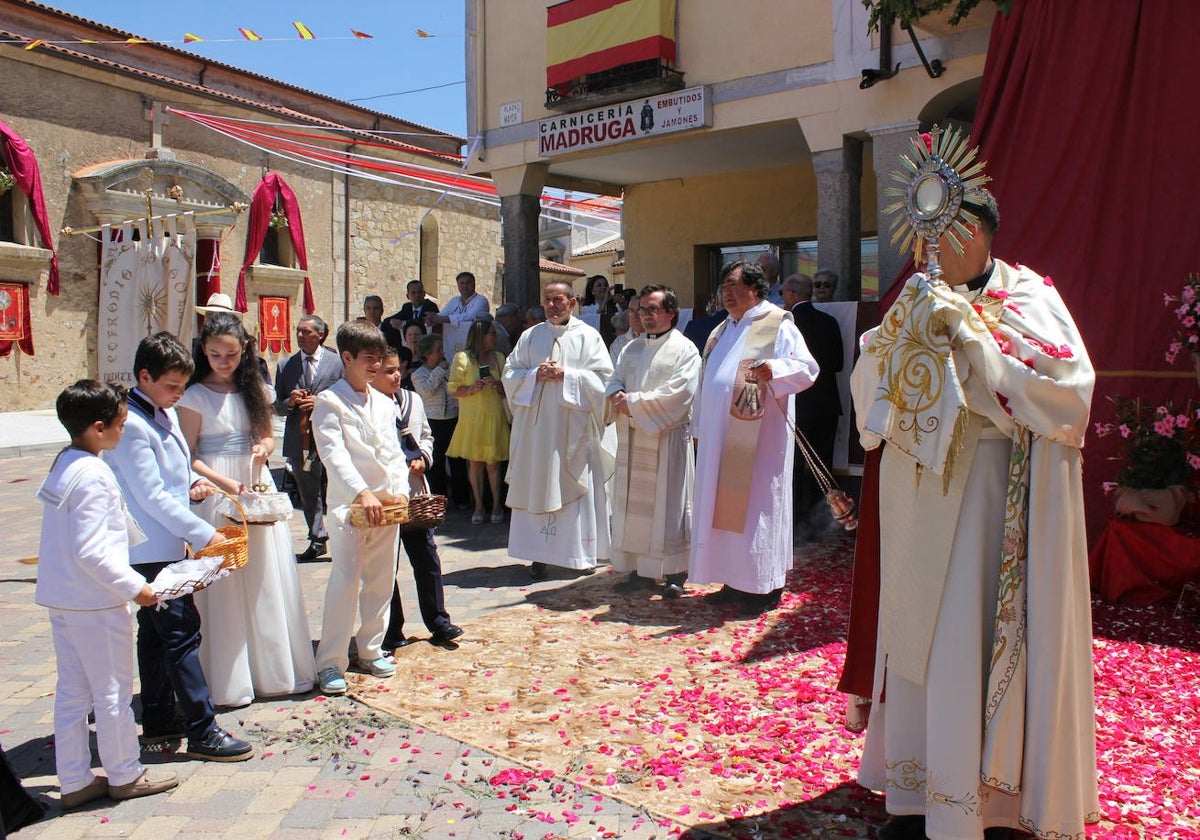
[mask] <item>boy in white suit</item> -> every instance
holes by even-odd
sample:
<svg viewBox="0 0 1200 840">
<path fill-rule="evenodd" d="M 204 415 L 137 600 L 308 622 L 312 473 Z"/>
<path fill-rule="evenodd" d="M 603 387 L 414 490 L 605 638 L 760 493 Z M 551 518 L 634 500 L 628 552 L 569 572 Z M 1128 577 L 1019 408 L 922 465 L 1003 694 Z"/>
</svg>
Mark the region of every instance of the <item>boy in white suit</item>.
<svg viewBox="0 0 1200 840">
<path fill-rule="evenodd" d="M 399 525 L 381 525 L 384 501 L 407 493 L 408 469 L 396 432 L 395 402 L 369 385 L 383 362 L 386 346 L 382 333 L 368 322 L 347 322 L 337 329 L 336 342 L 343 366 L 343 379 L 316 396 L 312 419 L 316 447 L 327 472 L 328 532 L 332 565 L 325 596 L 321 639 L 316 655 L 321 690 L 327 694 L 344 694 L 347 686 L 343 674 L 349 663 L 348 649 L 351 636 L 355 636 L 359 666 L 374 676 L 385 677 L 393 675 L 396 667 L 383 656 L 382 645 L 395 578 Z M 360 504 L 373 527 L 359 528 L 349 523 L 350 504 Z"/>
<path fill-rule="evenodd" d="M 59 453 L 37 495 L 44 505 L 36 598 L 38 604 L 49 608 L 57 671 L 54 719 L 56 765 L 63 807 L 70 809 L 105 795 L 121 800 L 159 793 L 179 784 L 176 773 L 162 770 L 147 771 L 140 761 L 136 726 L 131 705 L 133 690 L 133 634 L 129 600 L 148 607 L 157 603 L 149 584 L 129 566 L 129 525 L 121 493 L 111 469 L 97 455 L 115 447 L 123 434 L 129 406 L 123 388 L 82 379 L 60 393 L 56 405 L 58 418 L 71 436 L 71 446 Z M 92 774 L 87 716 L 94 709 L 98 747 L 107 778 Z"/>
</svg>

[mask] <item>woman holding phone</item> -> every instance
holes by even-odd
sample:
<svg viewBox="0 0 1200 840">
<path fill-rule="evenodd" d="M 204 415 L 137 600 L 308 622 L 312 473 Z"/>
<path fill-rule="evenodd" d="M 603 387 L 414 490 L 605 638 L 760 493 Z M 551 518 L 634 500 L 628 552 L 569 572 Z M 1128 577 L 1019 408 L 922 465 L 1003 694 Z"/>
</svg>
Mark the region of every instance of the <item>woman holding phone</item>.
<svg viewBox="0 0 1200 840">
<path fill-rule="evenodd" d="M 509 426 L 504 409 L 504 394 L 500 379 L 506 357 L 495 351 L 496 335 L 492 321 L 474 321 L 468 332 L 464 351 L 454 354 L 447 388 L 459 402 L 459 419 L 447 453 L 448 457 L 461 457 L 469 462 L 468 476 L 474 502 L 473 524 L 482 524 L 485 518 L 484 477 L 485 470 L 492 497 L 491 523 L 500 523 L 505 521 L 500 493 L 500 464 L 508 459 L 509 443 Z"/>
</svg>

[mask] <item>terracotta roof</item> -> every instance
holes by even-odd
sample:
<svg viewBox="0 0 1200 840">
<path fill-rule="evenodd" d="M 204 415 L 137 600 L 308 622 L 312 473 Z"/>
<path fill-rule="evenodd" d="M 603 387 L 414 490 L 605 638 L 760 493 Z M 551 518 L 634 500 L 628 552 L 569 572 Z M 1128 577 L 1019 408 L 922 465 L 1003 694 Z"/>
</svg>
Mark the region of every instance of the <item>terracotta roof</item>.
<svg viewBox="0 0 1200 840">
<path fill-rule="evenodd" d="M 620 251 L 624 251 L 625 247 L 623 238 L 616 238 L 605 243 L 575 252 L 571 255 L 574 257 L 589 256 L 615 252 Z"/>
<path fill-rule="evenodd" d="M 398 141 L 385 134 L 374 134 L 371 130 L 348 125 L 313 115 L 309 112 L 250 98 L 169 75 L 148 70 L 61 44 L 47 43 L 38 47 L 36 51 L 45 51 L 68 59 L 101 67 L 183 89 L 201 96 L 235 103 L 258 110 L 314 125 L 349 130 L 353 134 L 402 147 L 419 146 L 420 134 Z M 451 140 L 463 145 L 464 138 L 383 112 L 373 110 L 329 96 L 147 39 L 139 48 L 156 50 L 195 64 L 199 79 L 210 68 L 217 68 L 226 73 L 252 80 L 260 86 L 295 92 L 361 114 L 363 118 L 378 127 L 380 118 L 427 132 L 432 140 Z M 36 12 L 74 22 L 121 39 L 140 38 L 136 35 L 29 0 L 6 0 L 5 6 L 29 9 Z M 0 28 L 0 39 L 23 39 L 43 38 L 53 42 L 54 34 L 40 32 L 35 35 Z M 432 150 L 419 148 L 406 151 L 458 162 L 458 157 Z M 93 49 L 110 45 L 79 45 Z"/>
<path fill-rule="evenodd" d="M 583 270 L 560 263 L 544 259 L 539 259 L 539 271 L 546 273 L 554 273 L 572 276 L 583 276 L 586 274 Z"/>
</svg>

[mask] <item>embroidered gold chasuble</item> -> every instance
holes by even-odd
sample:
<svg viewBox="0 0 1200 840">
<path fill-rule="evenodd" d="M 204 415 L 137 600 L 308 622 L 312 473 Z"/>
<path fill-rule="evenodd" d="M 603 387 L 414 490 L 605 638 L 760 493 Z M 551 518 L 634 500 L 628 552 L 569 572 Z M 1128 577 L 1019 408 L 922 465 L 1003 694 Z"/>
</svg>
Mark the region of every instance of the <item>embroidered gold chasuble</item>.
<svg viewBox="0 0 1200 840">
<path fill-rule="evenodd" d="M 864 337 L 865 349 L 851 379 L 864 447 L 874 448 L 887 441 L 881 471 L 881 589 L 876 699 L 867 746 L 860 780 L 887 793 L 889 812 L 926 814 L 928 836 L 982 836 L 983 826 L 1022 827 L 1044 838 L 1083 838 L 1083 824 L 1097 812 L 1088 588 L 1079 448 L 1086 428 L 1094 375 L 1078 332 L 1050 279 L 996 260 L 991 277 L 977 294 L 933 286 L 919 273 L 910 280 L 878 329 Z"/>
</svg>

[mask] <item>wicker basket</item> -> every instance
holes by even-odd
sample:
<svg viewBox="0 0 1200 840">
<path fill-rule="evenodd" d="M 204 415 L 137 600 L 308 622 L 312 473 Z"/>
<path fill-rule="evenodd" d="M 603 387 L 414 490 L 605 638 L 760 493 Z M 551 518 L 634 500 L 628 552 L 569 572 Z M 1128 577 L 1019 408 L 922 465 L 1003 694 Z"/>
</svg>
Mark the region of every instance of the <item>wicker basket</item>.
<svg viewBox="0 0 1200 840">
<path fill-rule="evenodd" d="M 359 528 L 365 528 L 401 525 L 409 521 L 409 500 L 403 496 L 399 496 L 383 503 L 383 514 L 380 522 L 374 524 L 369 522 L 362 506 L 357 504 L 350 504 L 349 523 Z"/>
<path fill-rule="evenodd" d="M 225 526 L 217 528 L 217 532 L 226 537 L 224 542 L 214 545 L 204 547 L 194 552 L 195 557 L 222 557 L 221 567 L 231 570 L 240 569 L 248 560 L 248 534 L 245 510 L 237 497 L 218 489 L 217 492 L 229 499 L 238 509 L 242 519 L 242 526 Z"/>
<path fill-rule="evenodd" d="M 248 532 L 244 509 L 236 497 L 219 490 L 216 491 L 229 498 L 242 514 L 242 527 L 226 526 L 217 528 L 217 532 L 225 536 L 226 540 L 216 545 L 204 547 L 194 552 L 188 549 L 193 558 L 219 560 L 219 564 L 203 572 L 193 571 L 187 572 L 198 576 L 176 581 L 174 585 L 155 592 L 161 600 L 167 600 L 200 591 L 221 577 L 244 566 L 248 559 Z M 174 564 L 163 571 L 178 567 L 182 564 L 195 562 L 190 560 Z"/>
<path fill-rule="evenodd" d="M 427 493 L 413 496 L 409 499 L 408 508 L 408 521 L 403 525 L 404 531 L 418 531 L 429 530 L 441 526 L 445 520 L 447 500 L 445 496 Z"/>
</svg>

